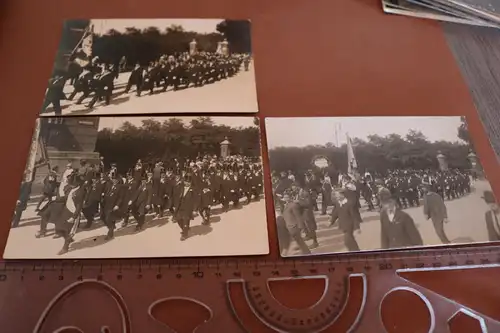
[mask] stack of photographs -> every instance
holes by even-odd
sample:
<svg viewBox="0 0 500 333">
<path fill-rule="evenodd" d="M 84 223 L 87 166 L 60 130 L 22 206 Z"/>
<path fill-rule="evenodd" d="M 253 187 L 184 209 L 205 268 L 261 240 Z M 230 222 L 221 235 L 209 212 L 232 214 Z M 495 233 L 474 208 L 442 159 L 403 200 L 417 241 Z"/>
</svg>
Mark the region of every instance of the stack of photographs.
<svg viewBox="0 0 500 333">
<path fill-rule="evenodd" d="M 8 259 L 92 258 L 261 255 L 269 252 L 261 150 L 253 56 L 251 50 L 250 21 L 215 19 L 109 19 L 105 20 L 72 20 L 66 22 L 41 111 L 37 121 L 4 255 Z M 247 115 L 223 116 L 228 113 Z"/>
<path fill-rule="evenodd" d="M 478 26 L 483 26 L 487 27 L 500 28 L 500 15 L 496 13 L 496 9 L 500 10 L 498 4 L 494 4 L 491 0 L 382 0 L 382 3 L 384 12 L 389 13 L 436 20 Z"/>
<path fill-rule="evenodd" d="M 396 249 L 496 241 L 500 240 L 500 210 L 477 155 L 471 150 L 472 144 L 465 117 L 406 117 L 266 118 L 265 123 L 278 238 L 282 256 L 300 256 L 362 251 Z"/>
</svg>

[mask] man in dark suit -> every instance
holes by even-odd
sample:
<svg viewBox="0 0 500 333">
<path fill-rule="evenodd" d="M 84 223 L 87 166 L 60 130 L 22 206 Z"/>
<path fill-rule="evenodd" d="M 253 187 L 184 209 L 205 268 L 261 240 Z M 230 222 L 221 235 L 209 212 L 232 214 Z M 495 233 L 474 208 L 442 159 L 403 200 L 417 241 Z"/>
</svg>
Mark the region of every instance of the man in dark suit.
<svg viewBox="0 0 500 333">
<path fill-rule="evenodd" d="M 423 241 L 419 232 L 411 216 L 397 207 L 396 200 L 395 198 L 391 198 L 384 206 L 380 213 L 381 229 L 381 249 L 398 248 L 416 246 L 423 246 Z"/>
<path fill-rule="evenodd" d="M 49 172 L 47 176 L 44 178 L 43 183 L 42 196 L 37 205 L 35 211 L 38 212 L 43 202 L 47 199 L 49 203 L 52 201 L 54 195 L 58 185 L 57 178 L 58 168 L 59 167 L 55 166 Z"/>
<path fill-rule="evenodd" d="M 128 201 L 132 200 L 135 195 L 136 191 L 140 184 L 140 182 L 130 174 L 129 174 L 126 182 L 123 186 L 123 198 L 120 210 L 121 210 L 120 214 L 123 219 L 122 227 L 126 227 L 128 224 L 131 211 L 131 208 Z"/>
<path fill-rule="evenodd" d="M 132 71 L 129 77 L 129 79 L 124 93 L 128 93 L 133 85 L 137 86 L 136 87 L 136 96 L 140 96 L 143 83 L 144 73 L 144 68 L 138 64 L 137 63 L 135 67 Z"/>
<path fill-rule="evenodd" d="M 349 251 L 359 251 L 360 249 L 356 240 L 354 236 L 354 231 L 361 232 L 360 227 L 360 222 L 355 210 L 356 201 L 347 200 L 346 195 L 346 189 L 342 189 L 337 192 L 338 198 L 334 203 L 335 205 L 332 211 L 331 222 L 331 227 L 338 219 L 338 226 L 340 230 L 344 232 L 344 243 L 348 250 Z"/>
<path fill-rule="evenodd" d="M 89 109 L 93 108 L 96 102 L 104 98 L 106 106 L 110 104 L 112 93 L 113 93 L 115 76 L 116 74 L 107 68 L 104 68 L 103 73 L 97 78 L 96 83 L 96 88 L 95 95 L 87 106 Z"/>
<path fill-rule="evenodd" d="M 54 112 L 57 117 L 63 113 L 61 108 L 60 101 L 66 99 L 66 96 L 63 91 L 64 87 L 65 81 L 64 77 L 60 75 L 56 75 L 54 78 L 50 79 L 44 103 L 42 108 L 43 112 L 51 103 L 53 106 Z"/>
<path fill-rule="evenodd" d="M 13 218 L 11 225 L 12 228 L 15 228 L 19 226 L 19 224 L 21 217 L 23 211 L 26 210 L 30 195 L 32 182 L 29 182 L 23 181 L 20 188 L 20 193 L 17 201 Z"/>
<path fill-rule="evenodd" d="M 448 223 L 447 209 L 442 196 L 430 190 L 430 184 L 426 183 L 423 183 L 424 189 L 423 206 L 424 214 L 427 219 L 431 219 L 433 223 L 436 233 L 440 239 L 443 244 L 449 244 L 450 242 L 445 233 L 444 228 L 444 223 Z"/>
<path fill-rule="evenodd" d="M 87 222 L 84 228 L 86 229 L 90 229 L 94 220 L 94 218 L 97 213 L 99 209 L 99 205 L 102 199 L 104 186 L 98 178 L 94 178 L 88 190 L 82 211 L 83 214 L 87 221 Z"/>
<path fill-rule="evenodd" d="M 180 240 L 182 241 L 186 240 L 189 236 L 190 222 L 193 217 L 193 212 L 196 204 L 197 196 L 192 187 L 191 175 L 188 174 L 184 176 L 183 186 L 181 189 L 180 198 L 176 204 L 174 217 L 178 224 L 181 229 L 181 236 Z"/>
<path fill-rule="evenodd" d="M 131 206 L 131 210 L 132 214 L 137 222 L 136 231 L 141 231 L 144 225 L 146 213 L 150 210 L 152 202 L 153 193 L 152 178 L 152 173 L 147 173 L 147 179 L 142 179 L 140 185 L 135 192 L 134 196 L 129 200 L 129 206 Z"/>
<path fill-rule="evenodd" d="M 284 205 L 284 209 L 282 215 L 285 222 L 286 229 L 287 229 L 291 237 L 298 245 L 300 250 L 303 255 L 311 254 L 311 252 L 301 235 L 301 231 L 305 228 L 303 209 L 300 205 L 298 201 L 293 200 L 289 193 L 284 193 L 283 197 Z M 288 251 L 288 247 L 285 251 L 284 256 Z"/>
<path fill-rule="evenodd" d="M 483 198 L 488 205 L 490 209 L 485 214 L 485 218 L 489 241 L 500 241 L 500 209 L 498 204 L 492 191 L 484 191 Z"/>
<path fill-rule="evenodd" d="M 123 189 L 122 184 L 119 183 L 119 177 L 114 177 L 111 181 L 111 185 L 107 192 L 104 194 L 103 219 L 104 224 L 108 227 L 108 232 L 105 239 L 110 240 L 114 238 L 114 233 L 116 221 L 119 219 L 120 212 L 119 211 L 123 197 Z"/>
</svg>

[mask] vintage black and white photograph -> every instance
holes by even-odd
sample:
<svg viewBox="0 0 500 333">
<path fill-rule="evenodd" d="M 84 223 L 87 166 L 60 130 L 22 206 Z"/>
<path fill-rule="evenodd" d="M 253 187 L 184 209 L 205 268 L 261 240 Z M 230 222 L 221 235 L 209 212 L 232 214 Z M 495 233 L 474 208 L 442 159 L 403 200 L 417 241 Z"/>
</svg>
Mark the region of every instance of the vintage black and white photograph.
<svg viewBox="0 0 500 333">
<path fill-rule="evenodd" d="M 378 117 L 266 118 L 266 133 L 273 188 L 274 205 L 281 256 L 291 256 L 470 243 L 494 241 L 500 240 L 500 211 L 496 200 L 474 148 L 465 117 Z"/>
<path fill-rule="evenodd" d="M 172 113 L 258 113 L 256 87 L 251 42 L 251 24 L 249 20 L 203 19 L 92 19 L 88 20 L 69 20 L 65 22 L 51 77 L 49 80 L 40 116 L 101 115 Z"/>
<path fill-rule="evenodd" d="M 259 128 L 257 118 L 253 117 L 154 117 L 50 117 L 38 118 L 4 255 L 7 259 L 157 257 L 243 255 L 265 254 L 269 251 Z"/>
</svg>

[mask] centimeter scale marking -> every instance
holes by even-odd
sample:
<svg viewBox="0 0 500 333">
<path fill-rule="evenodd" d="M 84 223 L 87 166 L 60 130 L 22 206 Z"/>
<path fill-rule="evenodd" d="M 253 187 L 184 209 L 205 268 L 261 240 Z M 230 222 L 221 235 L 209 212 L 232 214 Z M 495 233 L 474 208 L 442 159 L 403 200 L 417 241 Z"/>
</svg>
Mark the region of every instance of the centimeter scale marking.
<svg viewBox="0 0 500 333">
<path fill-rule="evenodd" d="M 402 278 L 402 273 L 414 271 L 500 267 L 500 246 L 476 247 L 465 248 L 446 248 L 396 252 L 344 254 L 318 257 L 281 259 L 275 261 L 258 257 L 251 259 L 161 259 L 141 260 L 137 259 L 58 261 L 3 261 L 0 266 L 0 296 L 5 295 L 5 302 L 16 304 L 18 310 L 25 306 L 24 299 L 11 290 L 22 290 L 23 295 L 37 294 L 41 287 L 53 300 L 49 302 L 33 332 L 46 332 L 41 328 L 49 322 L 45 318 L 56 302 L 76 292 L 67 289 L 78 289 L 84 286 L 104 288 L 108 294 L 120 299 L 119 304 L 128 304 L 127 299 L 154 297 L 159 293 L 167 293 L 170 298 L 191 299 L 217 314 L 217 320 L 207 321 L 197 332 L 208 332 L 219 331 L 229 326 L 232 332 L 289 332 L 294 333 L 317 332 L 384 332 L 381 315 L 382 301 L 394 290 L 412 291 L 428 304 L 433 320 L 429 332 L 452 332 L 449 322 L 461 312 L 477 321 L 480 333 L 500 331 L 500 323 L 431 292 L 425 291 Z M 324 283 L 324 292 L 315 305 L 300 310 L 288 308 L 274 297 L 270 283 L 281 280 L 288 281 L 298 279 L 322 279 Z M 133 301 L 130 309 L 122 309 L 125 332 L 131 332 L 133 326 L 129 312 L 133 312 L 136 319 L 139 304 Z M 0 315 L 0 324 L 7 323 L 18 331 L 26 329 L 27 323 L 14 323 L 8 320 L 12 314 L 5 313 Z M 147 283 L 148 287 L 138 289 L 139 283 Z M 155 304 L 162 300 L 150 299 Z"/>
<path fill-rule="evenodd" d="M 305 276 L 328 273 L 341 272 L 348 274 L 361 272 L 374 274 L 378 271 L 396 271 L 417 269 L 422 270 L 429 269 L 472 268 L 500 264 L 500 246 L 479 246 L 471 248 L 455 248 L 403 251 L 384 253 L 341 254 L 306 258 L 293 258 L 273 260 L 256 257 L 251 259 L 246 258 L 238 259 L 154 259 L 148 260 L 140 259 L 78 260 L 38 260 L 34 263 L 28 260 L 24 261 L 4 261 L 0 263 L 1 280 L 5 280 L 9 272 L 21 272 L 25 274 L 48 271 L 75 271 L 79 270 L 82 274 L 111 271 L 121 273 L 133 271 L 140 273 L 146 271 L 157 271 L 159 279 L 165 274 L 173 274 L 178 278 L 186 277 L 185 271 L 190 270 L 194 278 L 203 278 L 205 271 L 213 273 L 217 278 L 232 278 L 259 279 L 263 277 L 267 278 L 279 274 L 286 276 Z M 262 275 L 265 271 L 271 274 Z"/>
</svg>

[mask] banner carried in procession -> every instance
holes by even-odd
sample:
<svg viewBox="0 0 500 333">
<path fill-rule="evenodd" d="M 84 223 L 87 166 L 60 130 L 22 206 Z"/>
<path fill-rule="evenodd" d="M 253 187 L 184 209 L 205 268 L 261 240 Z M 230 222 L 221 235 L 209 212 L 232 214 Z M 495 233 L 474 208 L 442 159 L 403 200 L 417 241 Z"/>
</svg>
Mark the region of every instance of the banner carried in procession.
<svg viewBox="0 0 500 333">
<path fill-rule="evenodd" d="M 93 39 L 93 26 L 89 25 L 85 30 L 81 39 L 76 48 L 73 50 L 72 55 L 74 58 L 74 62 L 80 66 L 83 67 L 87 66 L 91 61 L 92 57 Z"/>
<path fill-rule="evenodd" d="M 347 151 L 348 171 L 348 175 L 352 175 L 354 171 L 356 171 L 358 167 L 357 161 L 355 157 L 351 139 L 348 134 L 346 134 L 347 140 Z"/>
</svg>

